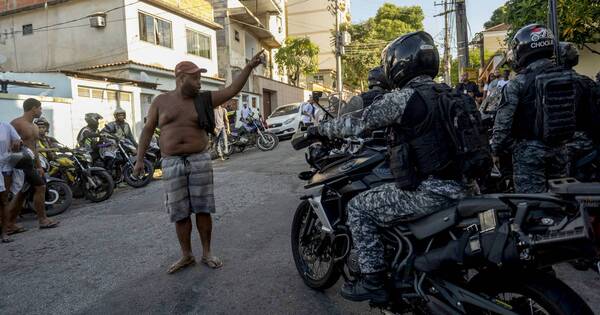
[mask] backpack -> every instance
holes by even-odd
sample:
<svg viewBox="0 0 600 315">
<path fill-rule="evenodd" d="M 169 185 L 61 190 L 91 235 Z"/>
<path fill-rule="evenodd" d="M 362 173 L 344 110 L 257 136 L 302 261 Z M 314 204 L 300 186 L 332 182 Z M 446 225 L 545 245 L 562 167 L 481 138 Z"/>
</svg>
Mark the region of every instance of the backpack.
<svg viewBox="0 0 600 315">
<path fill-rule="evenodd" d="M 463 178 L 470 179 L 482 178 L 488 176 L 492 168 L 492 159 L 486 129 L 482 122 L 481 115 L 473 98 L 467 95 L 454 91 L 448 86 L 441 84 L 436 84 L 431 87 L 415 89 L 430 107 L 430 117 L 434 117 L 433 122 L 433 130 L 440 130 L 443 138 L 447 139 L 447 143 L 432 144 L 449 148 L 448 156 L 455 172 Z M 419 137 L 410 142 L 414 150 L 419 152 Z M 439 168 L 432 173 L 446 173 L 449 171 Z M 429 156 L 424 158 L 435 161 L 435 157 Z M 443 163 L 436 163 L 442 167 L 447 168 Z"/>
<path fill-rule="evenodd" d="M 534 128 L 537 138 L 548 144 L 560 144 L 569 141 L 573 136 L 576 129 L 576 100 L 577 102 L 576 82 L 573 71 L 556 66 L 543 70 L 535 75 L 534 83 L 536 96 L 535 99 L 535 108 L 536 114 L 534 124 Z"/>
</svg>

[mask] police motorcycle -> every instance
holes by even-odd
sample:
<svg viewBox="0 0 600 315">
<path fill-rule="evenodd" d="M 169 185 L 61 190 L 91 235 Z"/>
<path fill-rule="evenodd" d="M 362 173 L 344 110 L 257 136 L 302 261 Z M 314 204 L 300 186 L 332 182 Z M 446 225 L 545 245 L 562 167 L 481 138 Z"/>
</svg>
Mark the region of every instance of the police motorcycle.
<svg viewBox="0 0 600 315">
<path fill-rule="evenodd" d="M 140 188 L 148 185 L 152 178 L 154 171 L 154 164 L 148 158 L 148 153 L 144 161 L 144 172 L 139 176 L 134 176 L 133 171 L 136 160 L 137 148 L 129 139 L 121 139 L 109 133 L 102 131 L 100 134 L 100 139 L 97 146 L 99 148 L 101 160 L 96 161 L 96 164 L 105 167 L 111 174 L 116 185 L 124 181 L 130 186 L 136 188 Z"/>
<path fill-rule="evenodd" d="M 584 258 L 592 259 L 600 254 L 600 183 L 580 183 L 573 179 L 551 181 L 552 192 L 545 194 L 494 194 L 465 198 L 456 205 L 414 220 L 398 220 L 381 227 L 388 269 L 386 285 L 391 301 L 382 305 L 373 305 L 392 313 L 439 314 L 593 314 L 582 298 L 564 283 L 543 270 L 557 263 Z M 345 280 L 355 280 L 360 274 L 357 252 L 354 247 L 350 230 L 346 223 L 347 217 L 346 204 L 356 195 L 371 188 L 394 180 L 386 160 L 386 146 L 375 133 L 369 138 L 357 138 L 340 140 L 312 139 L 302 130 L 291 139 L 295 150 L 307 149 L 306 159 L 312 170 L 299 173 L 299 179 L 306 181 L 307 194 L 303 196 L 293 218 L 291 240 L 293 258 L 299 275 L 307 286 L 317 291 L 332 287 L 342 276 Z"/>
<path fill-rule="evenodd" d="M 254 112 L 248 117 L 246 118 L 245 123 L 250 126 L 248 129 L 242 125 L 237 131 L 232 133 L 229 143 L 231 143 L 232 150 L 226 150 L 240 153 L 244 151 L 246 147 L 250 147 L 256 145 L 259 150 L 264 151 L 270 151 L 276 148 L 279 143 L 278 137 L 272 133 L 266 131 L 265 127 L 259 119 L 254 117 Z M 246 132 L 239 133 L 242 130 Z"/>
</svg>

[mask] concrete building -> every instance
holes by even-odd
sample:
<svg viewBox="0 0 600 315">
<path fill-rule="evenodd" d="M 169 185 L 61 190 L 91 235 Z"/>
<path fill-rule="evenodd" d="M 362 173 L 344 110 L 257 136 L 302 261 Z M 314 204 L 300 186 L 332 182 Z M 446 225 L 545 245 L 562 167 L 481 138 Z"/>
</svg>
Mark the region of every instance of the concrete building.
<svg viewBox="0 0 600 315">
<path fill-rule="evenodd" d="M 218 76 L 216 33 L 222 26 L 214 22 L 211 0 L 205 0 L 46 0 L 31 0 L 26 1 L 3 1 L 0 7 L 0 31 L 3 35 L 0 44 L 0 54 L 7 60 L 1 65 L 3 71 L 24 72 L 39 72 L 55 70 L 70 70 L 94 73 L 133 80 L 157 83 L 160 90 L 170 90 L 174 88 L 173 68 L 181 60 L 189 60 L 208 70 L 207 76 L 202 80 L 205 89 L 218 89 L 225 84 Z"/>
<path fill-rule="evenodd" d="M 79 131 L 86 124 L 84 118 L 86 113 L 93 112 L 98 113 L 103 116 L 105 122 L 112 121 L 114 110 L 118 107 L 126 110 L 128 122 L 137 136 L 141 133 L 144 116 L 142 102 L 145 98 L 152 98 L 160 92 L 156 90 L 156 84 L 76 71 L 63 71 L 59 72 L 27 73 L 2 73 L 0 80 L 12 80 L 24 82 L 42 82 L 51 87 L 47 89 L 13 86 L 9 86 L 7 93 L 0 93 L 0 121 L 8 122 L 23 114 L 22 105 L 24 100 L 31 97 L 39 99 L 42 103 L 43 115 L 51 124 L 50 134 L 66 145 L 72 147 L 76 146 L 76 138 Z"/>
<path fill-rule="evenodd" d="M 510 27 L 508 24 L 503 23 L 498 25 L 491 27 L 487 29 L 482 32 L 483 41 L 483 45 L 484 51 L 492 52 L 493 53 L 505 51 L 507 49 L 506 40 L 507 33 Z"/>
<path fill-rule="evenodd" d="M 288 79 L 284 69 L 280 69 L 276 63 L 274 56 L 283 43 L 286 37 L 286 27 L 285 0 L 213 0 L 215 20 L 219 24 L 224 25 L 223 29 L 217 31 L 217 41 L 219 60 L 219 76 L 225 78 L 227 85 L 242 71 L 248 61 L 263 49 L 266 55 L 266 65 L 262 65 L 256 68 L 237 99 L 228 104 L 230 110 L 241 109 L 243 102 L 259 111 L 265 116 L 269 115 L 277 106 L 290 103 L 302 101 L 303 97 L 303 90 L 287 84 Z"/>
<path fill-rule="evenodd" d="M 336 17 L 326 9 L 331 3 L 327 0 L 287 0 L 287 16 L 288 36 L 293 37 L 308 37 L 320 48 L 319 59 L 319 72 L 306 79 L 305 83 L 308 88 L 312 90 L 311 84 L 315 83 L 327 89 L 331 90 L 335 90 L 336 65 L 334 47 L 332 33 L 335 29 L 335 25 Z M 350 12 L 350 0 L 340 0 L 341 5 L 341 9 L 339 13 L 342 23 L 348 23 L 351 21 Z"/>
</svg>

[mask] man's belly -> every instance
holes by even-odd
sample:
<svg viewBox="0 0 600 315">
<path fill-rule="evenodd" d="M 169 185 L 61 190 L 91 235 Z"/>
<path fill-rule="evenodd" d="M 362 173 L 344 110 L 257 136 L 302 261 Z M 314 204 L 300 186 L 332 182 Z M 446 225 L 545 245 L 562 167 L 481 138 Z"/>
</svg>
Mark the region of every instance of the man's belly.
<svg viewBox="0 0 600 315">
<path fill-rule="evenodd" d="M 177 129 L 169 130 L 161 129 L 160 147 L 161 151 L 161 155 L 166 156 L 184 155 L 205 152 L 208 148 L 208 136 L 206 131 L 193 128 L 175 128 Z"/>
</svg>

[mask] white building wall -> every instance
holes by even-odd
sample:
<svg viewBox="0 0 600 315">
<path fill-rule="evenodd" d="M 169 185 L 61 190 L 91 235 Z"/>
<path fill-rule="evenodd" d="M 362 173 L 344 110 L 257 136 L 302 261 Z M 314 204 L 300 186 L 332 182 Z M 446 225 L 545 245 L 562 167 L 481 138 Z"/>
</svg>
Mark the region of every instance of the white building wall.
<svg viewBox="0 0 600 315">
<path fill-rule="evenodd" d="M 33 95 L 0 94 L 0 121 L 9 122 L 22 115 L 23 111 L 22 107 L 24 102 L 27 98 L 34 97 L 40 100 L 42 103 L 43 116 L 51 123 L 50 135 L 54 137 L 60 142 L 70 147 L 75 147 L 77 133 L 73 133 L 73 127 L 71 118 L 72 100 L 47 97 L 40 97 Z"/>
<path fill-rule="evenodd" d="M 168 69 L 174 69 L 177 63 L 185 60 L 193 62 L 199 66 L 208 69 L 207 76 L 217 76 L 218 72 L 216 40 L 216 31 L 205 26 L 146 3 L 129 0 L 125 0 L 126 4 L 136 3 L 125 7 L 126 23 L 126 34 L 128 57 L 131 60 L 145 64 L 155 65 Z M 138 13 L 140 11 L 171 22 L 172 28 L 173 47 L 169 48 L 156 45 L 140 40 L 139 33 L 139 26 Z M 201 57 L 187 53 L 186 27 L 204 34 L 211 38 L 211 59 Z"/>
<path fill-rule="evenodd" d="M 90 28 L 89 19 L 84 19 L 52 28 L 35 31 L 30 35 L 22 35 L 22 25 L 32 24 L 34 29 L 46 26 L 68 21 L 94 13 L 109 10 L 123 5 L 123 0 L 85 0 L 83 1 L 70 1 L 57 5 L 23 12 L 0 18 L 0 33 L 15 34 L 8 36 L 0 46 L 0 53 L 7 58 L 7 62 L 0 67 L 3 71 L 38 72 L 53 69 L 76 69 L 91 65 L 126 60 L 125 26 L 123 13 L 122 9 L 109 12 L 107 16 L 107 24 L 105 28 Z"/>
</svg>

